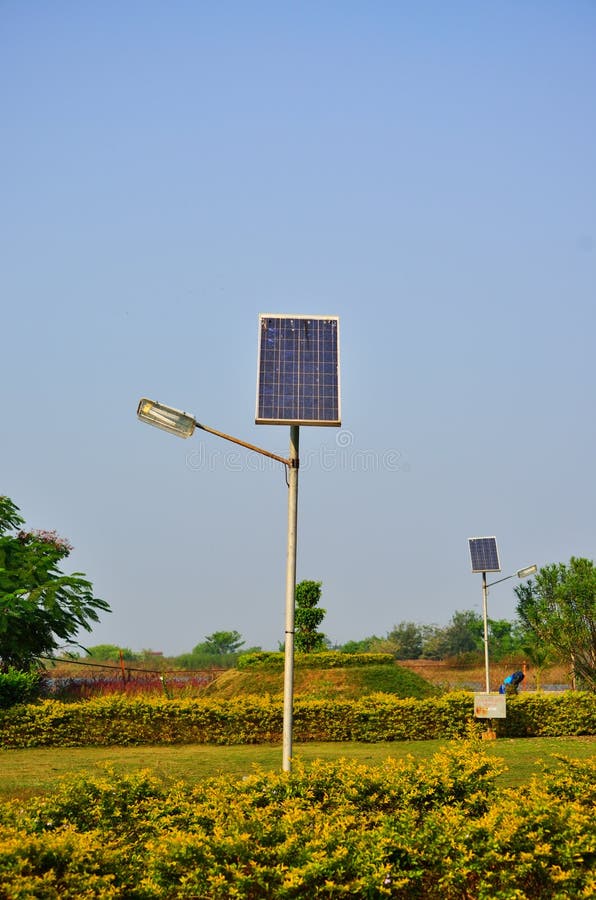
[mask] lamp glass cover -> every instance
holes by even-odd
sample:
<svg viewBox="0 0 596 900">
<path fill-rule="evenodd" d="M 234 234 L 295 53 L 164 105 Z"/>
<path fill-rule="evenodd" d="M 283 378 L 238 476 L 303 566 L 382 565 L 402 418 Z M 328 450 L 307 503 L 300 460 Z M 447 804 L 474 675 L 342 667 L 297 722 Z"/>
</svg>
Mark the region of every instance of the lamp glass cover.
<svg viewBox="0 0 596 900">
<path fill-rule="evenodd" d="M 137 415 L 142 421 L 183 438 L 191 437 L 195 429 L 195 421 L 194 417 L 184 412 L 145 398 L 142 398 L 138 406 Z"/>
</svg>

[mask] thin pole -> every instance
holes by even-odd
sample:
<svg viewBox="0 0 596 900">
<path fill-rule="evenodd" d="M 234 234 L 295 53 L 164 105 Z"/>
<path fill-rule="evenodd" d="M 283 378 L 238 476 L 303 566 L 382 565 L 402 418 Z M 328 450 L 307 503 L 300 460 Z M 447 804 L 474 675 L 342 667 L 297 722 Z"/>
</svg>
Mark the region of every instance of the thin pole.
<svg viewBox="0 0 596 900">
<path fill-rule="evenodd" d="M 291 463 L 288 469 L 288 526 L 286 580 L 285 615 L 284 697 L 283 718 L 283 750 L 282 769 L 287 772 L 291 771 L 293 711 L 294 665 L 294 630 L 295 608 L 296 573 L 297 523 L 299 440 L 299 426 L 293 424 L 290 428 L 290 449 L 289 456 Z"/>
<path fill-rule="evenodd" d="M 484 629 L 484 643 L 485 665 L 485 685 L 486 693 L 490 693 L 489 653 L 488 646 L 488 622 L 487 603 L 488 589 L 486 576 L 486 572 L 482 572 L 483 611 Z"/>
</svg>

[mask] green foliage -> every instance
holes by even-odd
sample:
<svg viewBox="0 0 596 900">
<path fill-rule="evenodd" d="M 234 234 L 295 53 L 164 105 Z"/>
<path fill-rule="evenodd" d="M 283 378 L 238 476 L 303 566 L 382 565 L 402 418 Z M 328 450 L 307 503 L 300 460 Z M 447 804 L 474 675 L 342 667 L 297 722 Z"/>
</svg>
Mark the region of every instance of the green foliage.
<svg viewBox="0 0 596 900">
<path fill-rule="evenodd" d="M 385 692 L 401 698 L 412 697 L 420 699 L 440 694 L 441 690 L 435 687 L 417 674 L 397 665 L 379 665 L 369 664 L 364 666 L 354 666 L 343 668 L 315 668 L 311 666 L 298 666 L 294 672 L 294 697 L 304 699 L 360 699 L 371 693 Z M 283 696 L 284 682 L 283 672 L 280 668 L 261 667 L 230 671 L 217 678 L 201 692 L 204 697 L 226 699 L 249 695 L 279 697 Z"/>
<path fill-rule="evenodd" d="M 283 710 L 281 698 L 246 696 L 230 699 L 173 699 L 111 695 L 78 703 L 65 703 L 49 700 L 33 705 L 0 710 L 0 745 L 6 749 L 39 746 L 60 746 L 211 743 L 218 744 L 281 742 Z M 387 694 L 374 694 L 355 701 L 333 698 L 321 700 L 296 699 L 294 706 L 294 740 L 299 741 L 351 741 L 370 742 L 461 737 L 472 727 L 483 727 L 473 716 L 473 693 L 453 692 L 437 698 L 399 699 Z M 498 735 L 513 737 L 596 734 L 596 695 L 591 692 L 569 692 L 562 694 L 524 694 L 507 701 L 507 719 L 497 721 Z"/>
<path fill-rule="evenodd" d="M 553 648 L 539 640 L 536 634 L 530 630 L 521 634 L 520 645 L 520 649 L 524 655 L 525 659 L 530 662 L 537 691 L 541 689 L 542 676 L 546 669 L 556 661 L 557 655 Z"/>
<path fill-rule="evenodd" d="M 457 743 L 424 763 L 390 760 L 374 769 L 352 761 L 316 762 L 307 768 L 295 759 L 292 773 L 270 773 L 258 770 L 240 779 L 212 778 L 193 788 L 181 784 L 167 785 L 149 772 L 123 776 L 108 770 L 101 776 L 68 779 L 53 796 L 0 804 L 0 876 L 3 897 L 73 900 L 95 897 L 179 900 L 224 900 L 231 898 L 396 898 L 402 900 L 461 900 L 465 897 L 489 900 L 587 898 L 595 894 L 593 788 L 596 773 L 594 762 L 574 763 L 570 779 L 568 761 L 522 792 L 499 791 L 494 785 L 500 766 L 489 759 L 476 740 Z"/>
<path fill-rule="evenodd" d="M 359 640 L 351 640 L 334 648 L 341 652 L 353 654 L 354 653 L 362 653 L 371 652 L 373 647 L 380 640 L 376 635 Z"/>
<path fill-rule="evenodd" d="M 392 666 L 382 665 L 367 665 L 355 669 L 355 678 L 360 684 L 360 696 L 369 693 L 381 693 L 394 694 L 402 698 L 407 697 L 422 699 L 426 697 L 440 695 L 441 690 L 432 685 L 416 673 L 397 665 Z"/>
<path fill-rule="evenodd" d="M 396 659 L 417 659 L 422 655 L 423 645 L 423 637 L 422 628 L 417 623 L 402 621 L 391 630 L 387 636 L 387 641 L 393 645 L 393 654 Z"/>
<path fill-rule="evenodd" d="M 336 651 L 327 651 L 314 654 L 296 652 L 294 656 L 295 666 L 309 668 L 341 668 L 358 666 L 383 665 L 394 666 L 394 658 L 388 653 L 343 653 Z M 239 669 L 283 669 L 285 658 L 284 651 L 275 652 L 259 651 L 240 655 L 237 665 Z"/>
<path fill-rule="evenodd" d="M 206 637 L 204 641 L 196 646 L 192 651 L 192 655 L 197 656 L 208 656 L 219 657 L 226 656 L 237 653 L 245 643 L 237 630 L 231 631 L 218 631 Z"/>
<path fill-rule="evenodd" d="M 315 652 L 324 650 L 327 644 L 325 635 L 317 630 L 325 616 L 326 610 L 318 607 L 321 597 L 322 582 L 304 580 L 296 585 L 295 598 L 295 647 L 297 651 L 306 652 Z"/>
<path fill-rule="evenodd" d="M 81 629 L 91 630 L 91 623 L 99 620 L 99 611 L 110 611 L 107 603 L 93 596 L 91 583 L 80 573 L 64 575 L 57 564 L 73 550 L 70 544 L 54 532 L 21 530 L 24 523 L 15 504 L 8 497 L 0 497 L 0 660 L 3 667 L 11 666 L 26 671 L 42 656 L 52 656 L 62 643 L 76 644 L 74 639 Z"/>
<path fill-rule="evenodd" d="M 88 656 L 97 661 L 108 661 L 119 662 L 122 654 L 122 658 L 126 661 L 137 661 L 140 655 L 127 648 L 122 648 L 116 645 L 108 644 L 101 644 L 86 648 Z"/>
<path fill-rule="evenodd" d="M 523 625 L 537 641 L 550 648 L 569 665 L 570 670 L 584 688 L 596 691 L 596 567 L 590 559 L 572 557 L 569 564 L 554 564 L 541 568 L 534 578 L 515 588 L 518 599 L 517 611 Z"/>
<path fill-rule="evenodd" d="M 4 672 L 0 672 L 0 708 L 5 709 L 20 704 L 30 703 L 38 698 L 41 688 L 41 676 L 39 671 L 22 672 L 10 667 Z"/>
<path fill-rule="evenodd" d="M 517 654 L 521 651 L 523 652 L 522 641 L 523 635 L 516 623 L 503 619 L 496 620 L 488 619 L 489 646 L 490 656 L 493 661 L 499 661 L 508 658 Z"/>
<path fill-rule="evenodd" d="M 174 661 L 176 666 L 184 670 L 191 671 L 201 671 L 213 669 L 221 669 L 232 668 L 236 666 L 238 658 L 237 654 L 222 655 L 220 654 L 197 652 L 193 651 L 192 653 L 184 654 L 176 657 Z"/>
<path fill-rule="evenodd" d="M 447 626 L 419 624 L 409 621 L 403 621 L 394 627 L 385 638 L 371 637 L 360 643 L 371 651 L 391 653 L 396 659 L 416 659 L 423 658 L 437 660 L 453 657 L 469 657 L 481 653 L 483 646 L 483 619 L 472 610 L 455 611 Z M 504 620 L 489 620 L 489 641 L 492 659 L 499 660 L 520 650 L 520 635 L 514 624 Z M 353 649 L 348 644 L 343 649 Z"/>
<path fill-rule="evenodd" d="M 471 610 L 455 611 L 449 624 L 443 631 L 440 645 L 442 658 L 455 656 L 479 650 L 482 646 L 483 628 L 483 621 L 481 616 Z"/>
</svg>

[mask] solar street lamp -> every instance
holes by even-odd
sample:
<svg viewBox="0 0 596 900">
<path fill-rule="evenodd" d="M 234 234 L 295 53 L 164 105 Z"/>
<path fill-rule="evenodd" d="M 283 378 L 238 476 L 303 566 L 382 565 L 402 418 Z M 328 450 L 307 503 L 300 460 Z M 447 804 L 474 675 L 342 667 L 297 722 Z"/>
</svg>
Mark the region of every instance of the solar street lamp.
<svg viewBox="0 0 596 900">
<path fill-rule="evenodd" d="M 488 588 L 511 578 L 525 578 L 537 571 L 537 566 L 534 564 L 521 569 L 511 575 L 487 583 L 487 572 L 500 572 L 501 570 L 495 537 L 469 538 L 469 546 L 473 572 L 482 572 L 482 578 L 484 644 L 485 666 L 485 693 L 490 694 L 490 682 L 488 636 Z"/>
<path fill-rule="evenodd" d="M 334 316 L 318 316 L 261 314 L 258 357 L 257 401 L 255 423 L 273 425 L 286 424 L 290 426 L 289 457 L 283 457 L 200 423 L 192 415 L 146 398 L 140 400 L 136 414 L 142 421 L 183 438 L 189 438 L 197 428 L 280 462 L 287 467 L 288 499 L 288 522 L 285 601 L 284 703 L 283 710 L 283 750 L 282 767 L 285 772 L 291 770 L 293 711 L 294 630 L 295 608 L 299 447 L 299 425 L 340 426 L 339 353 L 339 319 Z"/>
<path fill-rule="evenodd" d="M 488 623 L 487 610 L 488 588 L 511 578 L 525 578 L 537 571 L 537 565 L 533 564 L 517 571 L 518 572 L 489 583 L 486 582 L 486 573 L 483 572 L 483 605 L 484 627 L 485 660 L 486 680 L 486 692 L 489 693 L 489 674 L 488 651 Z"/>
<path fill-rule="evenodd" d="M 255 424 L 288 424 L 290 428 L 290 458 L 293 464 L 288 473 L 288 530 L 285 607 L 283 743 L 283 771 L 291 771 L 293 712 L 294 648 L 297 532 L 299 425 L 341 425 L 339 369 L 339 319 L 334 316 L 319 316 L 260 314 L 256 409 Z"/>
</svg>

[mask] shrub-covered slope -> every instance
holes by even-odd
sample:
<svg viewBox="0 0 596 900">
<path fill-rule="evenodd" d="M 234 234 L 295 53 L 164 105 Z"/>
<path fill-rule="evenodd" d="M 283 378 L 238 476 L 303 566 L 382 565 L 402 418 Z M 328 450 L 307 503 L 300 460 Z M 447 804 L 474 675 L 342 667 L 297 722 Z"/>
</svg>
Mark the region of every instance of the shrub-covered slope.
<svg viewBox="0 0 596 900">
<path fill-rule="evenodd" d="M 440 691 L 417 674 L 397 665 L 368 665 L 360 667 L 332 668 L 312 668 L 297 664 L 294 674 L 294 695 L 307 699 L 357 699 L 372 693 L 382 692 L 401 698 L 421 699 L 437 695 Z M 226 671 L 203 691 L 203 696 L 229 699 L 245 695 L 283 695 L 283 672 L 276 668 L 257 669 L 236 669 Z"/>
</svg>

